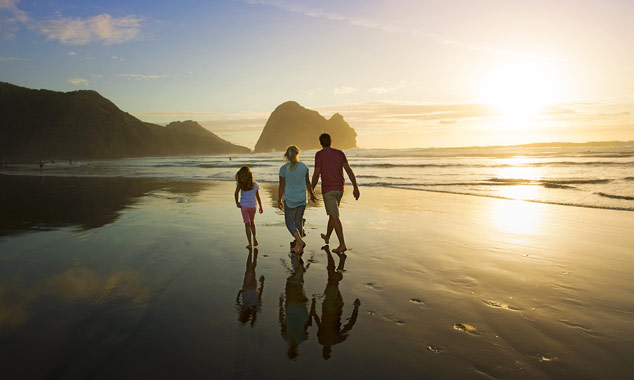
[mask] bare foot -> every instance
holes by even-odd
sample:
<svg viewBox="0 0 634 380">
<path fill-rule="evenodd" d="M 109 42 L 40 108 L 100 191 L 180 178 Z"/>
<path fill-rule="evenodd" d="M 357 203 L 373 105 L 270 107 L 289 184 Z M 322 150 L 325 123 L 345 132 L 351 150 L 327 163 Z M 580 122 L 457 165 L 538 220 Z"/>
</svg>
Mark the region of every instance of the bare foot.
<svg viewBox="0 0 634 380">
<path fill-rule="evenodd" d="M 252 245 L 250 244 L 251 245 L 247 245 L 246 248 L 248 249 L 252 249 Z"/>
<path fill-rule="evenodd" d="M 345 252 L 348 249 L 344 246 L 340 246 L 332 250 L 333 253 L 337 253 L 337 254 Z"/>
<path fill-rule="evenodd" d="M 255 237 L 254 240 L 254 244 L 252 245 L 257 246 L 258 246 L 258 241 Z"/>
<path fill-rule="evenodd" d="M 321 238 L 326 242 L 324 243 L 329 244 L 329 237 L 322 233 L 321 236 Z"/>
</svg>

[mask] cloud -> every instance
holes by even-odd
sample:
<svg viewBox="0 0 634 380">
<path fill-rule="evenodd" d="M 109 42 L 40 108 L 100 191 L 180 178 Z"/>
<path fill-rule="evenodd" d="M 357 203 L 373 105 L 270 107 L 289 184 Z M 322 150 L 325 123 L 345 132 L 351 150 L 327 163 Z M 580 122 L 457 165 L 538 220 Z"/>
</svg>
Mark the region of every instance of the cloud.
<svg viewBox="0 0 634 380">
<path fill-rule="evenodd" d="M 153 80 L 168 77 L 168 75 L 163 75 L 143 74 L 117 74 L 118 77 L 123 77 L 132 80 Z"/>
<path fill-rule="evenodd" d="M 340 87 L 335 87 L 333 90 L 333 94 L 338 95 L 343 95 L 353 93 L 358 91 L 358 89 L 352 87 L 346 86 L 338 86 Z"/>
<path fill-rule="evenodd" d="M 20 61 L 29 61 L 29 59 L 20 58 L 16 57 L 1 57 L 0 55 L 0 62 Z"/>
<path fill-rule="evenodd" d="M 369 89 L 368 92 L 374 94 L 383 94 L 392 93 L 411 86 L 412 82 L 402 81 L 395 85 L 390 85 L 374 87 Z"/>
<path fill-rule="evenodd" d="M 139 36 L 141 23 L 143 19 L 132 16 L 126 16 L 118 18 L 114 18 L 108 14 L 104 13 L 90 18 L 60 18 L 43 22 L 38 28 L 40 32 L 46 36 L 48 40 L 56 40 L 63 44 L 72 45 L 84 45 L 95 42 L 101 42 L 105 45 L 110 45 L 119 44 L 133 40 Z"/>
<path fill-rule="evenodd" d="M 70 56 L 76 56 L 77 54 L 76 52 L 72 51 L 71 51 L 67 54 Z"/>
<path fill-rule="evenodd" d="M 54 40 L 67 45 L 84 45 L 95 42 L 100 42 L 106 45 L 120 44 L 139 38 L 141 26 L 143 19 L 135 16 L 113 17 L 106 13 L 91 17 L 83 18 L 60 17 L 42 21 L 36 21 L 29 17 L 27 13 L 17 7 L 20 0 L 0 0 L 0 27 L 6 38 L 13 38 L 17 29 L 16 24 L 21 24 L 34 31 L 44 35 L 49 40 Z"/>
<path fill-rule="evenodd" d="M 28 15 L 23 11 L 19 9 L 17 5 L 21 0 L 0 0 L 0 11 L 7 12 L 10 16 L 10 20 L 20 21 L 18 22 L 25 24 L 29 21 Z"/>
<path fill-rule="evenodd" d="M 88 81 L 86 79 L 77 77 L 76 78 L 72 78 L 68 79 L 68 82 L 76 86 L 86 86 L 88 85 Z"/>
<path fill-rule="evenodd" d="M 126 59 L 113 55 L 112 58 L 114 60 L 116 60 L 124 62 L 125 60 Z"/>
<path fill-rule="evenodd" d="M 274 7 L 289 12 L 300 14 L 311 17 L 325 19 L 336 22 L 343 22 L 355 26 L 392 34 L 405 34 L 428 39 L 445 46 L 456 46 L 475 51 L 490 53 L 497 55 L 510 56 L 518 58 L 529 59 L 537 61 L 562 62 L 566 60 L 560 58 L 542 56 L 482 45 L 467 43 L 437 34 L 403 27 L 366 18 L 362 18 L 324 11 L 293 4 L 284 1 L 270 0 L 235 0 L 252 5 L 261 5 Z"/>
</svg>

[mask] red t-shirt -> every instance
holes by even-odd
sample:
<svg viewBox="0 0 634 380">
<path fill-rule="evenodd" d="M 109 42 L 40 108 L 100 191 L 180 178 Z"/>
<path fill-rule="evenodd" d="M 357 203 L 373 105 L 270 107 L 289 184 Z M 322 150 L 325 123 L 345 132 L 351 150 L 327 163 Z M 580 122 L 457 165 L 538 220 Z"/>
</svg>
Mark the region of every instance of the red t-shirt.
<svg viewBox="0 0 634 380">
<path fill-rule="evenodd" d="M 316 153 L 315 158 L 315 168 L 321 168 L 321 183 L 322 195 L 330 191 L 343 191 L 344 187 L 343 164 L 348 162 L 344 153 L 340 150 L 332 148 L 324 148 Z"/>
</svg>

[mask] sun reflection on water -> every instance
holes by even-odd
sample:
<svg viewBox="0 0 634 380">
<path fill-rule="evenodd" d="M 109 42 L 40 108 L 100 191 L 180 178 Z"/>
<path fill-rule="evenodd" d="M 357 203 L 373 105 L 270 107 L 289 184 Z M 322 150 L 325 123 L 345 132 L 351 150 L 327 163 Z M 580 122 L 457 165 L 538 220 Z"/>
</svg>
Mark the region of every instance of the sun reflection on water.
<svg viewBox="0 0 634 380">
<path fill-rule="evenodd" d="M 540 231 L 542 223 L 543 216 L 541 204 L 522 201 L 506 201 L 504 202 L 495 202 L 493 207 L 492 214 L 493 220 L 498 229 L 506 233 L 525 234 L 534 234 Z"/>
<path fill-rule="evenodd" d="M 543 189 L 533 181 L 538 181 L 542 176 L 542 170 L 538 167 L 532 167 L 520 166 L 531 160 L 523 157 L 515 157 L 504 161 L 508 166 L 501 169 L 497 176 L 498 180 L 514 183 L 507 186 L 500 186 L 497 190 L 499 196 L 510 199 L 517 200 L 539 200 Z M 519 201 L 504 202 L 496 203 L 493 210 L 493 218 L 497 227 L 504 232 L 524 234 L 533 234 L 538 232 L 541 223 L 542 215 L 540 205 L 535 203 Z"/>
</svg>

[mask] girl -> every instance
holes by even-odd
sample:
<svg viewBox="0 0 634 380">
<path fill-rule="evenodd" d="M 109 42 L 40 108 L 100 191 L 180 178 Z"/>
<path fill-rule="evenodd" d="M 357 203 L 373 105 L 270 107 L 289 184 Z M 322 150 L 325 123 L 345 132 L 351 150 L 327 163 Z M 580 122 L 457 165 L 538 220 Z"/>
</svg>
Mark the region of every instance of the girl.
<svg viewBox="0 0 634 380">
<path fill-rule="evenodd" d="M 236 206 L 241 209 L 242 214 L 245 225 L 245 230 L 248 242 L 247 248 L 251 249 L 254 246 L 258 246 L 255 223 L 254 222 L 256 207 L 256 199 L 259 206 L 259 213 L 262 214 L 263 210 L 259 192 L 259 185 L 253 179 L 253 175 L 251 171 L 247 166 L 242 166 L 235 176 L 236 184 L 236 189 L 234 195 Z M 238 195 L 240 192 L 240 201 L 238 201 Z"/>
<path fill-rule="evenodd" d="M 280 209 L 284 210 L 286 227 L 295 239 L 292 251 L 297 254 L 301 253 L 306 245 L 302 239 L 303 231 L 303 216 L 306 205 L 306 191 L 308 190 L 312 201 L 315 201 L 316 197 L 309 180 L 309 170 L 305 164 L 299 161 L 299 147 L 292 145 L 287 148 L 284 157 L 287 163 L 281 167 L 279 172 L 278 205 Z"/>
</svg>

